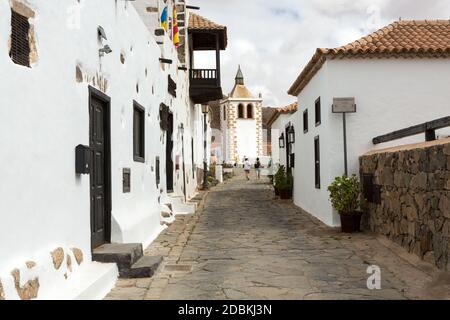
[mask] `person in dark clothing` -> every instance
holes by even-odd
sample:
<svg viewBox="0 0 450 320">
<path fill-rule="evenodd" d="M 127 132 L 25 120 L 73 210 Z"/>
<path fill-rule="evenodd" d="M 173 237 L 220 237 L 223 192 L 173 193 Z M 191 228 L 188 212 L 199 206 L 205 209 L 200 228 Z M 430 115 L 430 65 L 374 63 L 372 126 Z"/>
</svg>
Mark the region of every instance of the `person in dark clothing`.
<svg viewBox="0 0 450 320">
<path fill-rule="evenodd" d="M 256 161 L 255 166 L 256 172 L 256 176 L 257 180 L 260 180 L 261 176 L 261 172 L 262 166 L 259 158 L 257 158 Z"/>
</svg>

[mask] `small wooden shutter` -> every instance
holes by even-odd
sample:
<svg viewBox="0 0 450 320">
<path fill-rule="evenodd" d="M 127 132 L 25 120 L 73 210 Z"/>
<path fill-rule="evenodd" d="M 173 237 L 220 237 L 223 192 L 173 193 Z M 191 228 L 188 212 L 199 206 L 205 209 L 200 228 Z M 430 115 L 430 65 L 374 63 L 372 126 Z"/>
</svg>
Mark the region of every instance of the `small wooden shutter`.
<svg viewBox="0 0 450 320">
<path fill-rule="evenodd" d="M 157 187 L 159 186 L 160 182 L 160 157 L 156 157 L 156 183 Z"/>
<path fill-rule="evenodd" d="M 124 168 L 123 171 L 123 193 L 130 193 L 131 191 L 131 169 L 129 168 Z"/>
<path fill-rule="evenodd" d="M 23 66 L 30 67 L 30 49 L 29 36 L 30 26 L 28 18 L 12 10 L 11 19 L 11 48 L 9 54 L 14 63 L 18 64 Z"/>
</svg>

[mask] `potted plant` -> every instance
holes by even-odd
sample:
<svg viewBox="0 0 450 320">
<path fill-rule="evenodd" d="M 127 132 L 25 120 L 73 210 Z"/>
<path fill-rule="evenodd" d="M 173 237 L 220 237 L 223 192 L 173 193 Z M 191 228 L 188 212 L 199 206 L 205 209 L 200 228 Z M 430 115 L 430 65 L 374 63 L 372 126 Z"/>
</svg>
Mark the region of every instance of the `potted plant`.
<svg viewBox="0 0 450 320">
<path fill-rule="evenodd" d="M 289 171 L 284 177 L 279 187 L 279 192 L 281 200 L 282 199 L 292 199 L 293 193 L 293 177 L 291 173 Z"/>
<path fill-rule="evenodd" d="M 275 187 L 276 193 L 278 190 L 278 195 L 279 195 L 281 199 L 291 199 L 292 197 L 293 185 L 293 177 L 291 173 L 290 172 L 286 174 L 284 170 L 284 167 L 280 167 L 280 169 L 277 173 L 275 178 L 276 182 Z"/>
<path fill-rule="evenodd" d="M 342 232 L 350 233 L 353 232 L 360 231 L 360 227 L 362 212 L 360 209 L 362 204 L 360 188 L 360 184 L 355 174 L 350 177 L 344 175 L 341 177 L 336 177 L 332 184 L 328 188 L 330 195 L 330 199 L 333 206 L 338 212 L 340 216 Z"/>
<path fill-rule="evenodd" d="M 274 177 L 274 185 L 275 195 L 278 196 L 279 196 L 279 185 L 283 182 L 285 175 L 284 167 L 282 164 L 278 169 Z"/>
</svg>

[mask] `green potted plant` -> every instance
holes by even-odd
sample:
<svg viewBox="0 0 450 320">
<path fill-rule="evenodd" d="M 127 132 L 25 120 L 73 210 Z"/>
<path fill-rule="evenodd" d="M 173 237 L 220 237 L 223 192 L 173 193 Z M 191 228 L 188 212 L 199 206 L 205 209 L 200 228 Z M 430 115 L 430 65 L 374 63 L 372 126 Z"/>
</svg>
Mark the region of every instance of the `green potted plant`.
<svg viewBox="0 0 450 320">
<path fill-rule="evenodd" d="M 289 171 L 285 176 L 280 186 L 279 187 L 280 198 L 283 199 L 292 199 L 293 193 L 293 177 L 291 173 Z"/>
<path fill-rule="evenodd" d="M 284 167 L 282 164 L 278 169 L 274 177 L 274 185 L 275 195 L 278 196 L 279 196 L 279 187 L 282 183 L 284 179 L 285 175 L 285 172 Z"/>
<path fill-rule="evenodd" d="M 328 188 L 330 195 L 330 199 L 333 206 L 338 212 L 340 216 L 342 232 L 350 233 L 353 232 L 360 231 L 360 227 L 362 211 L 360 210 L 362 203 L 360 188 L 360 183 L 355 175 L 348 177 L 344 175 L 341 177 L 336 177 L 332 184 Z"/>
<path fill-rule="evenodd" d="M 275 177 L 275 189 L 281 199 L 290 199 L 292 198 L 293 186 L 293 177 L 291 173 L 289 172 L 286 174 L 285 170 L 284 172 L 284 167 L 280 167 L 280 168 Z"/>
</svg>

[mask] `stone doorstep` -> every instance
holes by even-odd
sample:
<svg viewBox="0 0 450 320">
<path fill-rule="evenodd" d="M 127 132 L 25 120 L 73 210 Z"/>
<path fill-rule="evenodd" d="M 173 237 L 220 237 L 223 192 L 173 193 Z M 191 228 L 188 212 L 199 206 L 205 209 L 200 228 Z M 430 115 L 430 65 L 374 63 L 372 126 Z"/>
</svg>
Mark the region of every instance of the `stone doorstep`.
<svg viewBox="0 0 450 320">
<path fill-rule="evenodd" d="M 121 277 L 126 278 L 151 278 L 155 273 L 159 267 L 163 260 L 162 256 L 145 256 L 140 259 L 134 264 L 132 265 L 130 269 L 127 269 L 121 272 Z"/>
<path fill-rule="evenodd" d="M 144 256 L 143 251 L 142 244 L 105 244 L 98 248 L 94 249 L 92 256 L 93 261 L 96 261 L 102 263 L 116 263 L 119 270 L 119 274 L 121 278 L 148 278 L 152 277 L 163 260 L 161 256 Z"/>
<path fill-rule="evenodd" d="M 141 244 L 135 244 L 106 244 L 99 247 L 93 250 L 92 258 L 94 262 L 95 261 L 103 263 L 116 263 L 120 272 L 120 270 L 129 268 L 140 259 L 143 255 L 143 249 Z"/>
</svg>

